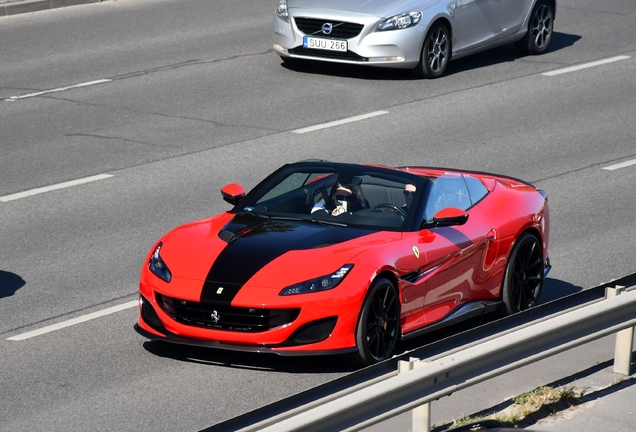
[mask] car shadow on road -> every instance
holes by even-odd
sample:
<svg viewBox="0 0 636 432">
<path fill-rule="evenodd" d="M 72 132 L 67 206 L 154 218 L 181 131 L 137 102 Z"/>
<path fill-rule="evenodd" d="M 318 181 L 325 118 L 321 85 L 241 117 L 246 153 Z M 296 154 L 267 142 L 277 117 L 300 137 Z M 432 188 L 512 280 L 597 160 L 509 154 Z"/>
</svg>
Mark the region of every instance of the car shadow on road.
<svg viewBox="0 0 636 432">
<path fill-rule="evenodd" d="M 295 64 L 282 63 L 282 67 L 289 70 L 302 73 L 366 80 L 383 81 L 410 81 L 420 79 L 413 76 L 409 70 L 370 67 L 315 61 L 303 61 Z M 525 56 L 518 51 L 512 43 L 460 59 L 451 62 L 442 78 L 463 72 L 518 60 L 540 58 L 535 56 Z M 555 52 L 574 45 L 582 37 L 578 35 L 554 32 L 551 43 L 546 53 Z"/>
<path fill-rule="evenodd" d="M 493 336 L 498 333 L 510 330 L 518 326 L 524 325 L 533 320 L 541 319 L 562 311 L 562 306 L 559 301 L 546 306 L 546 303 L 580 292 L 583 288 L 567 282 L 556 279 L 546 278 L 543 287 L 538 308 L 532 308 L 528 312 L 506 316 L 501 310 L 487 314 L 481 315 L 405 341 L 401 341 L 396 348 L 396 354 L 401 354 L 411 351 L 420 350 L 425 347 L 443 341 L 452 336 L 462 334 L 469 335 L 469 331 L 478 327 L 490 325 L 487 333 L 481 332 L 482 337 Z M 426 352 L 431 355 L 435 355 L 454 347 L 441 344 L 439 353 L 431 349 Z M 466 340 L 460 343 L 456 337 L 459 345 L 470 342 L 476 342 L 473 340 Z"/>
<path fill-rule="evenodd" d="M 173 344 L 160 341 L 148 341 L 143 344 L 144 349 L 157 356 L 186 362 L 239 369 L 259 370 L 276 372 L 297 373 L 314 373 L 318 374 L 331 373 L 350 373 L 360 368 L 346 362 L 341 356 L 280 356 L 275 354 L 240 352 L 193 346 Z"/>
<path fill-rule="evenodd" d="M 15 294 L 15 293 L 27 283 L 18 275 L 13 273 L 0 270 L 0 298 L 9 297 Z"/>
<path fill-rule="evenodd" d="M 543 304 L 557 299 L 572 294 L 582 291 L 583 289 L 582 287 L 574 285 L 565 281 L 550 278 L 546 278 L 543 285 L 542 292 L 540 298 L 539 304 Z"/>
<path fill-rule="evenodd" d="M 449 76 L 455 74 L 471 70 L 478 69 L 503 63 L 518 61 L 529 61 L 541 59 L 541 56 L 527 56 L 520 53 L 517 49 L 514 44 L 508 44 L 499 47 L 460 59 L 451 62 L 446 71 L 445 76 Z M 571 46 L 581 39 L 582 36 L 563 33 L 554 32 L 550 45 L 544 54 L 558 51 Z"/>
</svg>

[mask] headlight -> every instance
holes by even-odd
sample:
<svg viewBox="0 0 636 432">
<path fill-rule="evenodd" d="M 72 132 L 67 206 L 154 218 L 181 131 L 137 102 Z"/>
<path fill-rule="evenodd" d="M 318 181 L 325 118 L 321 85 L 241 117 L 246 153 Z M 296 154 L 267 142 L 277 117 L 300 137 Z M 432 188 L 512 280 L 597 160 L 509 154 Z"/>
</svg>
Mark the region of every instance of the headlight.
<svg viewBox="0 0 636 432">
<path fill-rule="evenodd" d="M 411 12 L 391 17 L 381 22 L 376 31 L 386 31 L 402 29 L 415 26 L 419 23 L 422 17 L 422 12 Z"/>
<path fill-rule="evenodd" d="M 276 16 L 289 23 L 289 19 L 287 7 L 287 0 L 279 0 L 279 3 L 276 10 Z"/>
<path fill-rule="evenodd" d="M 152 255 L 148 264 L 150 271 L 163 280 L 170 283 L 172 275 L 170 271 L 162 259 L 160 255 L 160 250 L 162 246 L 162 243 L 159 243 Z"/>
<path fill-rule="evenodd" d="M 323 291 L 332 289 L 338 285 L 345 277 L 349 272 L 353 266 L 352 264 L 346 264 L 336 271 L 334 273 L 310 280 L 284 288 L 279 294 L 281 296 L 301 294 Z"/>
</svg>

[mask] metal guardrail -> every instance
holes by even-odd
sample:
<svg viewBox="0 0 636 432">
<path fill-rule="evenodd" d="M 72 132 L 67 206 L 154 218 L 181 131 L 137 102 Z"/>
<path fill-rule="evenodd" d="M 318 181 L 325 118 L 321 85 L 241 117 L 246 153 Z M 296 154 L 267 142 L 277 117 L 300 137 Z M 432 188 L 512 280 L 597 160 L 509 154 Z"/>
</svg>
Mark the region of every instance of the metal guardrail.
<svg viewBox="0 0 636 432">
<path fill-rule="evenodd" d="M 606 289 L 616 285 L 636 285 L 636 273 L 562 298 L 532 309 L 437 342 L 323 385 L 211 427 L 206 432 L 233 430 L 249 431 L 336 430 L 359 430 L 464 388 L 518 367 L 538 360 L 625 328 L 633 327 L 636 320 L 636 292 L 603 301 Z M 413 369 L 398 375 L 398 365 L 414 357 L 426 358 L 429 362 L 416 365 L 411 362 Z M 620 351 L 617 344 L 617 359 Z M 522 336 L 524 343 L 518 343 Z"/>
</svg>

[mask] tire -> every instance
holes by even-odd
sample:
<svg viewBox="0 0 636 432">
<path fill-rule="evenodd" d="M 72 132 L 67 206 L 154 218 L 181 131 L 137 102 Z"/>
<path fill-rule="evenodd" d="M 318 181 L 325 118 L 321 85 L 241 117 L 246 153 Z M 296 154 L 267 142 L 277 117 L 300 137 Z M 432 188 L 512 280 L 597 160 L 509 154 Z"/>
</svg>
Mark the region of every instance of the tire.
<svg viewBox="0 0 636 432">
<path fill-rule="evenodd" d="M 413 74 L 419 78 L 436 78 L 441 76 L 445 71 L 451 56 L 451 42 L 449 30 L 442 22 L 438 21 L 433 24 L 426 35 L 420 57 L 420 62 L 413 70 Z"/>
<path fill-rule="evenodd" d="M 506 269 L 502 289 L 502 299 L 505 306 L 505 310 L 506 314 L 511 314 L 522 311 L 534 306 L 538 303 L 542 288 L 544 279 L 544 266 L 542 245 L 536 236 L 526 232 L 519 237 L 516 242 L 510 255 Z"/>
<path fill-rule="evenodd" d="M 547 0 L 538 0 L 531 14 L 527 31 L 524 37 L 516 43 L 517 48 L 521 53 L 529 55 L 536 55 L 544 53 L 547 49 L 550 43 L 553 34 L 554 12 L 553 8 Z"/>
<path fill-rule="evenodd" d="M 398 293 L 393 283 L 385 278 L 378 278 L 372 284 L 368 292 L 358 320 L 356 331 L 356 343 L 358 351 L 350 356 L 349 360 L 360 366 L 367 366 L 381 361 L 391 357 L 400 334 L 399 318 L 400 310 Z"/>
</svg>

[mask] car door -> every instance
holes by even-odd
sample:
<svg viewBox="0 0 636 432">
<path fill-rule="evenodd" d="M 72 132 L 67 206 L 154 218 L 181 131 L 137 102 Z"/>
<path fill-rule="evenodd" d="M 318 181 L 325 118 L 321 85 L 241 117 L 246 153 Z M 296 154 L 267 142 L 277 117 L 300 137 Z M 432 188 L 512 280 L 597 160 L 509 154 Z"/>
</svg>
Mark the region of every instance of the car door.
<svg viewBox="0 0 636 432">
<path fill-rule="evenodd" d="M 434 214 L 447 207 L 455 207 L 466 211 L 469 215 L 467 221 L 463 225 L 427 228 L 418 233 L 419 245 L 426 255 L 426 265 L 420 270 L 425 284 L 422 288 L 422 280 L 416 293 L 421 296 L 418 300 L 412 299 L 411 316 L 405 321 L 411 325 L 405 327 L 405 332 L 441 320 L 459 305 L 466 302 L 479 299 L 492 300 L 497 291 L 493 286 L 493 279 L 488 271 L 489 257 L 493 257 L 492 248 L 496 246 L 497 231 L 492 220 L 475 205 L 476 200 L 471 200 L 465 178 L 460 175 L 445 175 L 435 180 L 428 198 L 428 204 L 426 209 L 427 219 L 431 221 Z M 419 307 L 413 307 L 416 303 Z"/>
<path fill-rule="evenodd" d="M 455 10 L 455 14 L 458 24 L 455 30 L 454 51 L 460 52 L 475 48 L 499 37 L 502 33 L 501 20 L 502 4 L 504 0 L 457 0 Z"/>
<path fill-rule="evenodd" d="M 533 6 L 534 0 L 502 0 L 501 26 L 503 30 L 502 35 L 507 36 L 515 33 L 519 31 L 525 19 L 530 13 Z"/>
</svg>

